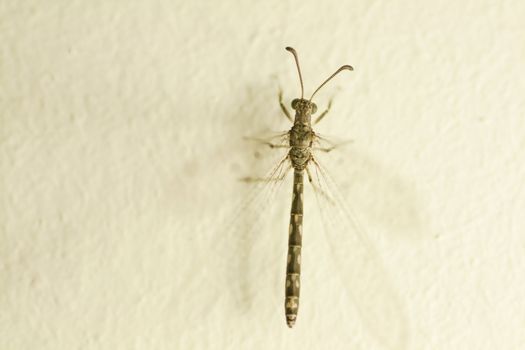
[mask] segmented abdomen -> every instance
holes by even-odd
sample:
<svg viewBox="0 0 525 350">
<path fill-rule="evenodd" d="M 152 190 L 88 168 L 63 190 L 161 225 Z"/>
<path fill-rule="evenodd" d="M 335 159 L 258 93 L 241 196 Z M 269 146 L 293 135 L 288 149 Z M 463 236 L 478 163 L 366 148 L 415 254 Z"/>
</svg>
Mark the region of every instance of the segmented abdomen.
<svg viewBox="0 0 525 350">
<path fill-rule="evenodd" d="M 291 328 L 295 323 L 297 316 L 299 304 L 300 286 L 301 243 L 302 239 L 303 209 L 303 170 L 296 170 L 294 172 L 293 192 L 289 232 L 289 237 L 287 261 L 285 296 L 285 310 L 287 325 Z"/>
</svg>

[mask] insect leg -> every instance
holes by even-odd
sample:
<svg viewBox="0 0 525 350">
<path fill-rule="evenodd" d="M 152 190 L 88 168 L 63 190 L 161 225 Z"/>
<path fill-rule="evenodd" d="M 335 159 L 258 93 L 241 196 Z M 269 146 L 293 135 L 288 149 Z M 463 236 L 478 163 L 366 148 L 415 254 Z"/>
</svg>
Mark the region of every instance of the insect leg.
<svg viewBox="0 0 525 350">
<path fill-rule="evenodd" d="M 293 120 L 283 101 L 282 91 L 280 89 L 279 91 L 279 100 L 280 106 L 283 112 L 287 118 L 288 119 L 292 122 L 293 122 Z"/>
<path fill-rule="evenodd" d="M 332 105 L 332 99 L 330 99 L 330 100 L 327 107 L 325 111 L 324 111 L 317 117 L 313 123 L 313 125 L 314 125 L 320 122 L 327 114 L 330 110 Z"/>
<path fill-rule="evenodd" d="M 312 175 L 310 170 L 307 165 L 306 170 L 308 178 L 308 179 L 313 188 L 316 193 L 322 196 L 329 201 L 332 202 L 331 198 L 318 184 L 314 183 Z M 317 169 L 319 165 L 315 160 L 313 157 L 311 159 Z"/>
<path fill-rule="evenodd" d="M 329 152 L 335 149 L 337 146 L 334 145 L 334 146 L 323 148 L 317 147 L 313 147 L 311 148 L 317 151 L 320 151 L 328 153 Z"/>
<path fill-rule="evenodd" d="M 291 147 L 287 144 L 280 144 L 274 143 L 269 140 L 261 139 L 263 138 L 249 137 L 245 137 L 246 140 L 255 141 L 264 145 L 266 145 L 270 147 L 271 148 L 288 148 Z"/>
<path fill-rule="evenodd" d="M 337 142 L 332 141 L 316 133 L 315 135 L 314 133 L 314 141 L 316 146 L 313 146 L 312 149 L 318 151 L 326 152 L 327 153 L 337 148 L 348 144 L 353 142 L 353 140 L 348 140 Z"/>
</svg>

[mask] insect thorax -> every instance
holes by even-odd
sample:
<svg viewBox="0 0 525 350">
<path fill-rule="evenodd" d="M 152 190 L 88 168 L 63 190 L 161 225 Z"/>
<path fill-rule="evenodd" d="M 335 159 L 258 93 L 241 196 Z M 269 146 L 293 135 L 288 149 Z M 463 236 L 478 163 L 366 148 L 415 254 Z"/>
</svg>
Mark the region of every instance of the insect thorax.
<svg viewBox="0 0 525 350">
<path fill-rule="evenodd" d="M 302 148 L 311 147 L 313 139 L 314 134 L 311 126 L 307 124 L 299 123 L 296 121 L 290 131 L 290 147 L 297 147 Z"/>
<path fill-rule="evenodd" d="M 313 131 L 309 125 L 296 122 L 290 131 L 290 149 L 289 154 L 293 167 L 298 170 L 303 170 L 306 166 L 311 156 L 311 148 L 314 135 Z"/>
<path fill-rule="evenodd" d="M 311 157 L 310 148 L 298 148 L 294 147 L 289 150 L 289 155 L 292 165 L 295 170 L 304 170 L 306 167 Z"/>
</svg>

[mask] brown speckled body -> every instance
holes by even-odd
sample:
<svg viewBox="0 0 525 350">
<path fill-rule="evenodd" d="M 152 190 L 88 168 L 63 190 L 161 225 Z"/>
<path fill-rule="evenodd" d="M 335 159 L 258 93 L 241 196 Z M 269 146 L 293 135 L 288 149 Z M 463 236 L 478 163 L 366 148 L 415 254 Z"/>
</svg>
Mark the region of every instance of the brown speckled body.
<svg viewBox="0 0 525 350">
<path fill-rule="evenodd" d="M 286 277 L 285 298 L 285 310 L 287 325 L 291 328 L 294 324 L 297 317 L 299 304 L 300 288 L 300 278 L 302 233 L 303 215 L 303 171 L 294 170 L 293 196 L 289 232 L 288 252 L 287 259 Z"/>
<path fill-rule="evenodd" d="M 292 100 L 291 107 L 296 111 L 292 129 L 288 132 L 289 140 L 289 148 L 288 157 L 294 170 L 293 194 L 289 230 L 289 237 L 287 261 L 285 291 L 285 312 L 287 325 L 291 328 L 296 322 L 299 306 L 300 284 L 302 237 L 303 231 L 303 203 L 304 171 L 308 172 L 308 179 L 312 182 L 311 176 L 308 167 L 310 161 L 317 164 L 312 154 L 313 142 L 318 139 L 312 129 L 311 115 L 317 112 L 317 105 L 311 101 L 314 96 L 326 83 L 343 70 L 353 70 L 352 66 L 346 65 L 342 66 L 316 89 L 309 100 L 303 98 L 304 90 L 302 78 L 296 51 L 290 47 L 286 47 L 286 50 L 292 53 L 295 59 L 301 85 L 301 98 Z M 282 93 L 279 96 L 281 108 L 288 119 L 292 121 L 291 116 L 282 101 Z M 330 108 L 330 103 L 328 108 L 317 117 L 313 124 L 318 123 L 326 115 Z M 334 147 L 324 148 L 316 147 L 317 150 L 328 152 Z M 281 145 L 268 144 L 273 147 L 282 147 Z"/>
<path fill-rule="evenodd" d="M 308 163 L 311 159 L 311 148 L 314 136 L 311 126 L 311 115 L 313 103 L 306 100 L 298 99 L 294 104 L 296 110 L 296 114 L 294 124 L 289 133 L 290 139 L 290 146 L 289 155 L 294 171 L 294 175 L 292 201 L 290 223 L 286 274 L 285 297 L 285 310 L 287 325 L 291 328 L 295 323 L 298 313 L 300 290 L 301 253 L 302 245 L 303 215 L 303 187 L 304 171 Z"/>
</svg>

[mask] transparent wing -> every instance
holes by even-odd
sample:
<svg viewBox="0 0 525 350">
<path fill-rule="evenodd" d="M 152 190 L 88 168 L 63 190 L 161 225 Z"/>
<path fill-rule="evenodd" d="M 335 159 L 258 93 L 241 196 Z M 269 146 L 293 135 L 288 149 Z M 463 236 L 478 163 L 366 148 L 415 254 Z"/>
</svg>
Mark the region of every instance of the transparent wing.
<svg viewBox="0 0 525 350">
<path fill-rule="evenodd" d="M 255 153 L 259 163 L 266 163 L 272 169 L 262 176 L 252 176 L 253 174 L 238 179 L 245 183 L 246 187 L 250 187 L 247 195 L 243 195 L 239 202 L 235 207 L 233 220 L 229 225 L 235 225 L 241 216 L 250 222 L 253 227 L 261 217 L 260 213 L 269 205 L 281 186 L 287 173 L 292 168 L 288 157 L 288 144 L 289 140 L 287 132 L 280 132 L 262 137 L 245 137 L 246 141 L 254 142 L 260 145 L 259 150 Z"/>
<path fill-rule="evenodd" d="M 270 138 L 249 138 L 249 140 L 266 145 L 259 148 L 260 152 L 258 161 L 267 163 L 269 157 L 275 165 L 262 177 L 245 177 L 241 179 L 245 192 L 239 192 L 239 201 L 227 215 L 225 220 L 216 231 L 220 238 L 214 249 L 216 267 L 213 268 L 220 273 L 218 280 L 222 288 L 226 285 L 228 289 L 225 293 L 241 312 L 248 309 L 258 288 L 254 283 L 258 270 L 254 265 L 262 262 L 254 262 L 254 250 L 258 243 L 260 237 L 268 237 L 268 232 L 264 232 L 264 227 L 266 223 L 274 221 L 271 213 L 279 193 L 283 194 L 282 187 L 291 168 L 291 164 L 288 158 L 287 137 L 282 133 Z M 284 146 L 273 149 L 266 146 L 268 142 Z"/>
<path fill-rule="evenodd" d="M 263 145 L 271 146 L 269 147 L 274 148 L 287 148 L 289 145 L 289 132 L 271 132 L 261 136 L 248 136 L 243 139 L 257 142 Z"/>
<path fill-rule="evenodd" d="M 364 229 L 359 225 L 355 215 L 342 196 L 341 192 L 335 182 L 317 156 L 314 161 L 309 163 L 309 171 L 326 233 L 329 245 L 338 268 L 338 272 L 347 291 L 347 295 L 351 297 L 362 321 L 373 337 L 390 349 L 400 349 L 405 347 L 407 327 L 401 302 L 390 282 L 380 257 L 368 237 Z"/>
<path fill-rule="evenodd" d="M 314 152 L 330 152 L 335 149 L 349 144 L 353 142 L 353 140 L 347 139 L 341 139 L 341 138 L 318 133 L 316 131 L 315 135 L 314 140 L 312 147 Z"/>
</svg>

